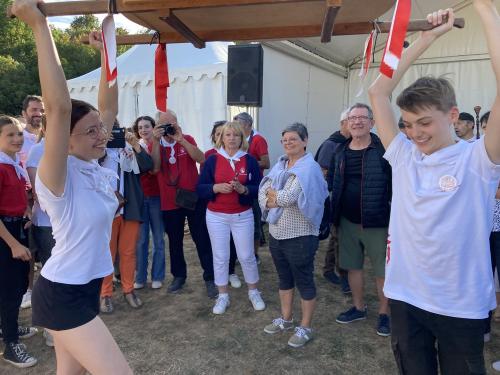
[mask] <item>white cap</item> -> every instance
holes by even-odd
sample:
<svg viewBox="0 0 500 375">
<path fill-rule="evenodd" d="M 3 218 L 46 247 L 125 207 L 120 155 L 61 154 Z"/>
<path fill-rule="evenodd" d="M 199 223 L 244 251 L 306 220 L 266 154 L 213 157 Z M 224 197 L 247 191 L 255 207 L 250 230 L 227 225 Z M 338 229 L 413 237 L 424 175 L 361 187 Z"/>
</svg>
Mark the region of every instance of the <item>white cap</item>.
<svg viewBox="0 0 500 375">
<path fill-rule="evenodd" d="M 340 122 L 345 121 L 343 120 L 347 120 L 349 112 L 349 109 L 345 109 L 344 112 L 343 110 L 340 116 Z"/>
</svg>

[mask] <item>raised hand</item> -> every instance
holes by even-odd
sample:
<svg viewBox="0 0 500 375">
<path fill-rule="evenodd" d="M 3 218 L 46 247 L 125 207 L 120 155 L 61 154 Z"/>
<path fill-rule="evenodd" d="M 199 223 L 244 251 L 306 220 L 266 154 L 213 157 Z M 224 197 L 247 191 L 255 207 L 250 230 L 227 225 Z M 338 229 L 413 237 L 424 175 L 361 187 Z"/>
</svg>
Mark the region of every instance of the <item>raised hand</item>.
<svg viewBox="0 0 500 375">
<path fill-rule="evenodd" d="M 13 15 L 14 15 L 19 19 L 27 24 L 32 28 L 36 26 L 39 22 L 46 22 L 46 19 L 38 7 L 38 4 L 44 2 L 41 0 L 17 0 L 13 3 L 11 11 Z"/>
<path fill-rule="evenodd" d="M 103 49 L 102 35 L 100 31 L 91 31 L 89 35 L 89 45 L 98 50 L 102 51 Z"/>
<path fill-rule="evenodd" d="M 445 10 L 439 10 L 434 12 L 427 15 L 427 21 L 435 27 L 430 30 L 422 32 L 422 35 L 434 36 L 436 38 L 452 30 L 455 18 L 454 14 L 453 9 L 449 8 Z"/>
</svg>

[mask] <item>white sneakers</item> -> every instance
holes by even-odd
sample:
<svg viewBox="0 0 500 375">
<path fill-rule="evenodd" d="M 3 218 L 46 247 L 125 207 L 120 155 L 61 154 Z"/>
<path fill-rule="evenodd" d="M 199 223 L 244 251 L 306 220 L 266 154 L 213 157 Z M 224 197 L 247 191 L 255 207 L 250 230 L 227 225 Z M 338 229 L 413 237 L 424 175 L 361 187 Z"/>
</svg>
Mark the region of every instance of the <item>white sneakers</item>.
<svg viewBox="0 0 500 375">
<path fill-rule="evenodd" d="M 145 287 L 145 284 L 141 283 L 134 282 L 134 288 L 135 290 L 142 289 Z"/>
<path fill-rule="evenodd" d="M 218 296 L 212 311 L 213 311 L 214 314 L 219 315 L 224 314 L 227 308 L 229 307 L 230 303 L 229 295 L 226 293 L 220 293 Z"/>
<path fill-rule="evenodd" d="M 45 344 L 49 347 L 54 347 L 54 341 L 52 336 L 45 328 L 43 332 L 43 336 L 45 339 Z"/>
<path fill-rule="evenodd" d="M 30 289 L 28 289 L 26 293 L 23 295 L 22 302 L 20 307 L 23 309 L 31 308 L 31 302 L 32 290 Z"/>
<path fill-rule="evenodd" d="M 261 311 L 265 309 L 265 304 L 261 296 L 259 291 L 256 289 L 252 289 L 248 291 L 248 296 L 253 306 L 254 310 L 259 311 Z"/>
<path fill-rule="evenodd" d="M 163 285 L 161 281 L 152 281 L 151 288 L 154 289 L 160 289 L 162 286 Z"/>
<path fill-rule="evenodd" d="M 243 285 L 242 284 L 238 276 L 239 275 L 234 274 L 230 274 L 229 277 L 229 282 L 232 288 L 239 288 Z"/>
<path fill-rule="evenodd" d="M 214 314 L 219 315 L 224 314 L 226 310 L 230 305 L 230 301 L 229 294 L 225 293 L 220 293 L 218 296 L 212 311 Z M 266 306 L 261 296 L 259 291 L 257 289 L 253 289 L 248 291 L 248 296 L 251 303 L 255 311 L 260 311 L 264 310 Z"/>
<path fill-rule="evenodd" d="M 160 281 L 152 281 L 151 288 L 154 289 L 159 289 L 162 287 L 163 283 Z M 134 289 L 136 290 L 145 288 L 146 285 L 143 283 L 134 282 Z"/>
</svg>

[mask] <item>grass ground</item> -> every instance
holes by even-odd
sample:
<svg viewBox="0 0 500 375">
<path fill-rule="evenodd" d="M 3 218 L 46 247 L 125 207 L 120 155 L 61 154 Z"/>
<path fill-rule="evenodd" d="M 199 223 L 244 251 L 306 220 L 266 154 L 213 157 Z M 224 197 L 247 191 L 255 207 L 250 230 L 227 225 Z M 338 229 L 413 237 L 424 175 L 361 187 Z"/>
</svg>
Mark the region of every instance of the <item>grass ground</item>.
<svg viewBox="0 0 500 375">
<path fill-rule="evenodd" d="M 152 375 L 169 374 L 330 374 L 397 374 L 390 346 L 390 339 L 377 336 L 375 330 L 377 315 L 377 304 L 374 280 L 370 274 L 366 280 L 368 319 L 349 325 L 340 325 L 335 322 L 336 315 L 350 307 L 350 299 L 343 296 L 339 288 L 330 284 L 322 277 L 321 268 L 328 241 L 322 241 L 316 259 L 316 279 L 318 290 L 318 304 L 314 319 L 315 339 L 303 348 L 294 349 L 287 346 L 289 333 L 271 336 L 263 333 L 263 327 L 279 314 L 279 301 L 277 291 L 277 276 L 267 247 L 260 248 L 262 263 L 260 288 L 267 306 L 266 311 L 254 312 L 248 299 L 245 288 L 230 290 L 231 306 L 223 316 L 215 316 L 210 312 L 214 301 L 207 299 L 197 257 L 191 241 L 187 236 L 185 247 L 189 277 L 182 294 L 167 295 L 165 287 L 158 290 L 144 289 L 137 292 L 144 302 L 143 308 L 133 311 L 124 301 L 119 290 L 114 294 L 115 313 L 103 318 L 136 374 Z M 0 374 L 55 374 L 55 357 L 53 349 L 45 346 L 41 332 L 34 337 L 26 340 L 29 350 L 39 361 L 38 365 L 30 369 L 16 369 L 0 360 Z M 493 360 L 500 359 L 500 322 L 493 328 L 492 341 L 486 345 L 485 355 L 488 369 Z M 31 309 L 21 311 L 20 324 L 27 325 L 31 319 Z M 300 307 L 297 300 L 295 306 L 296 317 L 300 318 Z M 237 272 L 242 279 L 241 269 L 237 266 Z M 170 274 L 167 283 L 171 280 Z"/>
</svg>

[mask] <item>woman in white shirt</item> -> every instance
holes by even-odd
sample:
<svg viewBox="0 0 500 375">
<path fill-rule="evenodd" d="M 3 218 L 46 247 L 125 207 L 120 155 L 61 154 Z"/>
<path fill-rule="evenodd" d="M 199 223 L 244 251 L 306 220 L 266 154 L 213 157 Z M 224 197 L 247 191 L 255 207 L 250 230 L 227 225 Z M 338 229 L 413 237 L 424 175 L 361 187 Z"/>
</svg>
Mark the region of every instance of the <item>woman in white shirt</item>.
<svg viewBox="0 0 500 375">
<path fill-rule="evenodd" d="M 118 204 L 112 185 L 117 181 L 115 174 L 99 166 L 95 160 L 103 156 L 110 131 L 117 113 L 117 86 L 109 87 L 102 73 L 98 100 L 100 112 L 85 102 L 70 100 L 65 78 L 46 18 L 37 7 L 38 0 L 16 0 L 11 11 L 20 19 L 29 25 L 34 33 L 36 43 L 41 87 L 45 99 L 47 123 L 45 151 L 40 162 L 35 183 L 40 206 L 49 214 L 56 244 L 34 287 L 32 301 L 34 323 L 48 329 L 54 339 L 57 361 L 57 374 L 73 374 L 87 372 L 94 374 L 132 374 L 131 370 L 109 331 L 99 317 L 99 292 L 103 278 L 113 271 L 109 248 L 111 225 Z M 102 51 L 100 33 L 95 32 L 90 34 L 90 44 Z"/>
</svg>

